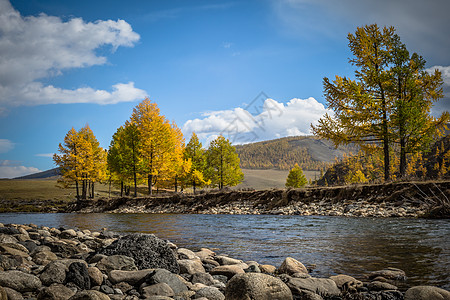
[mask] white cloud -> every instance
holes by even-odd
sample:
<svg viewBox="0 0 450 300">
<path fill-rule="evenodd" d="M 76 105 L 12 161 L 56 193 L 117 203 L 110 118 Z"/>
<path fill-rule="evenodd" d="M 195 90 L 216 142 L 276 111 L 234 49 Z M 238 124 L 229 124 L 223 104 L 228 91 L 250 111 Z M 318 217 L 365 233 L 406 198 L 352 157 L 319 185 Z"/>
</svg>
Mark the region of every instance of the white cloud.
<svg viewBox="0 0 450 300">
<path fill-rule="evenodd" d="M 4 153 L 8 152 L 14 148 L 15 144 L 9 140 L 7 139 L 0 139 L 0 153 Z"/>
<path fill-rule="evenodd" d="M 231 110 L 215 111 L 203 114 L 203 118 L 199 118 L 187 121 L 182 128 L 185 135 L 189 136 L 194 132 L 203 140 L 208 142 L 221 134 L 230 139 L 231 143 L 242 143 L 258 141 L 288 136 L 306 135 L 310 134 L 310 125 L 316 123 L 319 118 L 323 116 L 326 112 L 331 113 L 318 101 L 311 97 L 307 99 L 300 99 L 294 98 L 285 104 L 272 99 L 265 99 L 258 103 L 252 103 L 251 107 L 241 108 L 235 108 Z"/>
<path fill-rule="evenodd" d="M 96 49 L 109 45 L 114 52 L 120 46 L 133 46 L 140 38 L 138 34 L 134 32 L 129 24 L 123 20 L 87 22 L 80 18 L 74 18 L 64 22 L 58 17 L 41 14 L 37 16 L 21 16 L 19 12 L 13 8 L 8 0 L 0 0 L 0 106 L 35 105 L 54 103 L 79 103 L 89 102 L 107 104 L 135 100 L 146 96 L 145 91 L 135 88 L 133 83 L 119 83 L 113 86 L 113 91 L 97 90 L 87 87 L 71 90 L 55 87 L 50 85 L 46 86 L 39 81 L 45 78 L 61 75 L 64 71 L 73 68 L 84 68 L 107 63 L 107 58 L 96 53 Z"/>
<path fill-rule="evenodd" d="M 37 168 L 33 167 L 29 167 L 17 165 L 13 162 L 8 160 L 0 160 L 0 178 L 14 178 L 27 175 L 37 173 L 42 171 Z"/>
</svg>

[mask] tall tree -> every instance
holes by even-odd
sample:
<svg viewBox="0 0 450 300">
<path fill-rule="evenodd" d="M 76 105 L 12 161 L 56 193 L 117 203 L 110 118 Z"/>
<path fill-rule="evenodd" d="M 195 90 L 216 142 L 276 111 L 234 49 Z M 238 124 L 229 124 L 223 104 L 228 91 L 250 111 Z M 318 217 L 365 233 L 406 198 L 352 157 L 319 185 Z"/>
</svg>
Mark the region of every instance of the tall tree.
<svg viewBox="0 0 450 300">
<path fill-rule="evenodd" d="M 190 171 L 186 175 L 184 179 L 187 185 L 193 187 L 193 192 L 195 193 L 197 187 L 202 187 L 202 186 L 210 184 L 210 181 L 206 180 L 205 174 L 207 165 L 206 164 L 206 152 L 204 148 L 203 150 L 202 144 L 195 133 L 193 133 L 190 139 L 183 152 L 184 160 L 191 160 L 191 167 Z"/>
<path fill-rule="evenodd" d="M 287 187 L 300 188 L 305 186 L 308 182 L 302 170 L 297 163 L 295 165 L 290 171 L 286 180 L 285 186 Z"/>
<path fill-rule="evenodd" d="M 220 136 L 211 142 L 207 152 L 208 174 L 208 179 L 211 180 L 212 184 L 219 187 L 221 189 L 225 186 L 233 186 L 238 184 L 242 181 L 244 176 L 239 164 L 239 157 L 234 146 L 231 145 L 230 141 L 222 136 Z"/>
<path fill-rule="evenodd" d="M 420 151 L 426 150 L 435 137 L 440 135 L 449 119 L 448 112 L 443 113 L 439 118 L 435 118 L 430 114 L 433 103 L 443 97 L 442 88 L 443 83 L 439 69 L 432 74 L 425 72 L 425 60 L 416 53 L 410 55 L 405 45 L 396 38 L 392 51 L 393 55 L 392 80 L 389 91 L 391 97 L 395 98 L 392 119 L 392 125 L 394 133 L 395 142 L 399 144 L 400 148 L 400 163 L 399 172 L 401 177 L 406 175 L 407 163 L 407 154 L 414 154 Z"/>
</svg>

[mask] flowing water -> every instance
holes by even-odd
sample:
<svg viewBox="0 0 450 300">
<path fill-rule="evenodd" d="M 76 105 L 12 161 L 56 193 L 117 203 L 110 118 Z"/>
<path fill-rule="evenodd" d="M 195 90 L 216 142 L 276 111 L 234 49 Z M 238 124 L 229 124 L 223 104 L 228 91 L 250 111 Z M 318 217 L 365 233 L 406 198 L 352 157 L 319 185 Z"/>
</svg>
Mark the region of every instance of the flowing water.
<svg viewBox="0 0 450 300">
<path fill-rule="evenodd" d="M 29 214 L 22 213 L 13 214 L 0 214 L 0 223 L 33 224 L 54 227 L 61 227 L 99 230 L 105 227 L 114 232 L 125 233 L 135 232 L 152 233 L 161 238 L 170 240 L 179 246 L 195 250 L 201 247 L 212 248 L 218 253 L 245 260 L 251 260 L 279 266 L 286 256 L 290 256 L 308 265 L 317 265 L 311 275 L 318 277 L 326 277 L 337 274 L 347 274 L 360 278 L 369 272 L 389 267 L 400 268 L 406 272 L 408 279 L 401 287 L 417 285 L 433 285 L 450 290 L 450 220 L 435 220 L 390 218 L 386 219 L 302 216 L 246 215 L 205 215 L 183 214 Z"/>
</svg>

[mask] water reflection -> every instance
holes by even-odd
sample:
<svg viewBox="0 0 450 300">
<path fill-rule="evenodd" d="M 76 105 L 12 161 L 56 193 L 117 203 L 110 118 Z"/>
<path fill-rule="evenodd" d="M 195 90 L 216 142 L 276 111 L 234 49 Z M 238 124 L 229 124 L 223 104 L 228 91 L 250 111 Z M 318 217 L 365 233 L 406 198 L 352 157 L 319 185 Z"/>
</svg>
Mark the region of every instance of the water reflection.
<svg viewBox="0 0 450 300">
<path fill-rule="evenodd" d="M 203 247 L 214 248 L 217 252 L 226 253 L 233 257 L 272 264 L 278 266 L 286 256 L 291 256 L 307 264 L 316 264 L 317 268 L 313 271 L 313 275 L 323 277 L 341 273 L 357 276 L 390 266 L 405 270 L 409 278 L 407 285 L 430 284 L 450 289 L 448 270 L 450 269 L 450 222 L 445 220 L 387 219 L 342 218 L 336 217 L 276 216 L 203 215 L 143 214 L 0 214 L 0 223 L 28 223 L 56 227 L 63 226 L 83 229 L 98 230 L 104 227 L 120 233 L 139 232 L 152 233 L 162 238 L 170 240 L 177 244 L 194 250 Z"/>
</svg>

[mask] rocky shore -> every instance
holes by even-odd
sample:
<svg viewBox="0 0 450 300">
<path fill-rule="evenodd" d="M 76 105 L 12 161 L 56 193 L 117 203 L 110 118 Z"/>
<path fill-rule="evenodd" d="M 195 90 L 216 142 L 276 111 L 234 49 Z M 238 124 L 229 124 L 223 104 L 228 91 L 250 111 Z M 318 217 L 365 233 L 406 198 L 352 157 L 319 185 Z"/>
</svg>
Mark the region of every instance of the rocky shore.
<svg viewBox="0 0 450 300">
<path fill-rule="evenodd" d="M 189 250 L 160 239 L 153 235 L 139 233 L 122 236 L 106 231 L 96 232 L 59 228 L 39 227 L 35 225 L 4 225 L 0 223 L 0 300 L 7 299 L 84 299 L 101 300 L 105 299 L 130 300 L 146 299 L 153 300 L 187 300 L 191 299 L 210 300 L 277 300 L 299 299 L 315 300 L 330 299 L 425 300 L 450 299 L 450 292 L 437 287 L 427 286 L 412 287 L 404 292 L 399 290 L 396 284 L 407 276 L 401 269 L 389 268 L 363 275 L 361 281 L 343 274 L 325 278 L 314 278 L 309 275 L 306 267 L 294 258 L 287 257 L 280 266 L 262 265 L 254 261 L 244 262 L 205 248 Z"/>
<path fill-rule="evenodd" d="M 446 218 L 450 217 L 450 204 L 446 195 L 450 195 L 450 181 L 440 182 L 403 182 L 373 185 L 355 185 L 336 187 L 255 191 L 222 191 L 196 194 L 175 194 L 164 196 L 133 198 L 99 199 L 101 200 L 79 202 L 70 207 L 71 211 L 84 212 L 141 213 L 186 213 L 209 214 L 267 214 L 300 215 L 352 216 L 363 217 L 429 217 Z"/>
</svg>

